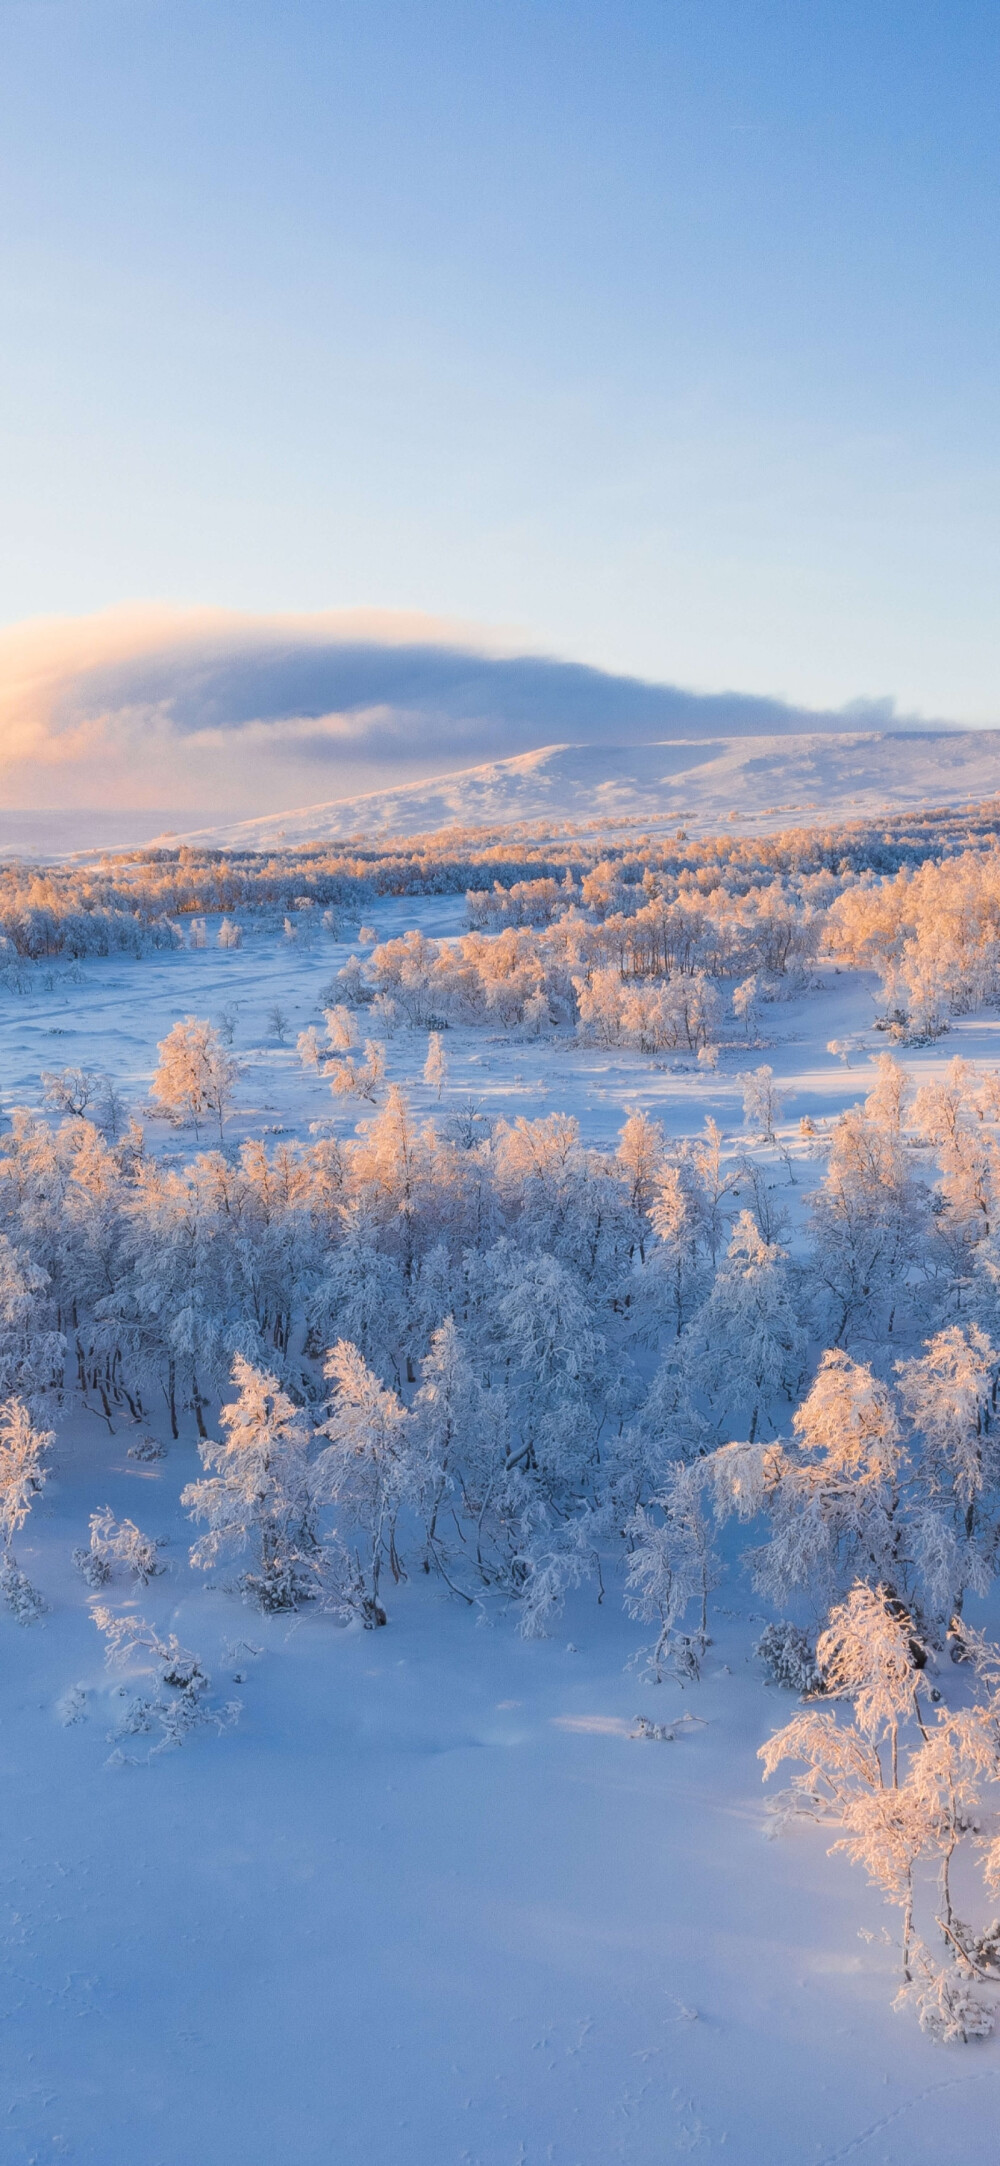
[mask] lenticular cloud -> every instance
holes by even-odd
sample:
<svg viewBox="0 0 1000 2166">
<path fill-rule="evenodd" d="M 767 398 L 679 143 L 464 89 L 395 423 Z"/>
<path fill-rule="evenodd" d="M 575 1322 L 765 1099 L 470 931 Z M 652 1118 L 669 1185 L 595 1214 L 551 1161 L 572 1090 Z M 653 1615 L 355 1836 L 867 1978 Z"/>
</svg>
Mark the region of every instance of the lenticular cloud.
<svg viewBox="0 0 1000 2166">
<path fill-rule="evenodd" d="M 736 693 L 701 695 L 515 649 L 480 631 L 412 613 L 345 611 L 307 617 L 264 617 L 135 607 L 86 619 L 40 621 L 0 633 L 0 788 L 8 806 L 159 807 L 251 815 L 309 799 L 347 796 L 554 744 L 645 743 L 664 738 L 892 726 L 885 706 L 823 715 Z"/>
</svg>

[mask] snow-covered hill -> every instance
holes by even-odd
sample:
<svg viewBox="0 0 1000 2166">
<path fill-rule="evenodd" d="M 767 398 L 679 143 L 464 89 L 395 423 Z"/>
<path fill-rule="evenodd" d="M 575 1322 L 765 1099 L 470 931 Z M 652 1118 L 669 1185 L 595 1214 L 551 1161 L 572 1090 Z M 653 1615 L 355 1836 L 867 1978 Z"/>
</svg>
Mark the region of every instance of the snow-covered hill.
<svg viewBox="0 0 1000 2166">
<path fill-rule="evenodd" d="M 367 796 L 341 799 L 159 839 L 261 849 L 356 835 L 416 835 L 458 826 L 477 827 L 524 823 L 598 822 L 604 828 L 635 821 L 645 829 L 682 824 L 697 833 L 734 820 L 761 831 L 792 824 L 875 816 L 885 811 L 982 800 L 1000 792 L 1000 731 L 820 734 L 675 740 L 635 746 L 560 744 Z"/>
</svg>

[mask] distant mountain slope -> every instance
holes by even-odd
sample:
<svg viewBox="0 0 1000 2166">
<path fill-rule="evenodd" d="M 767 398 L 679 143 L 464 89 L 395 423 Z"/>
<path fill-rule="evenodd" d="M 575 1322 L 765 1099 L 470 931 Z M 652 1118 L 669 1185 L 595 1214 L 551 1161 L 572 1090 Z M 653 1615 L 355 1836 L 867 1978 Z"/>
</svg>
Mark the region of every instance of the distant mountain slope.
<svg viewBox="0 0 1000 2166">
<path fill-rule="evenodd" d="M 489 827 L 518 823 L 640 823 L 644 827 L 682 824 L 698 833 L 735 819 L 759 832 L 793 824 L 875 816 L 886 810 L 970 802 L 1000 794 L 1000 731 L 859 733 L 722 737 L 631 746 L 558 744 L 427 781 L 158 839 L 260 849 L 364 834 L 410 836 L 453 827 Z"/>
</svg>

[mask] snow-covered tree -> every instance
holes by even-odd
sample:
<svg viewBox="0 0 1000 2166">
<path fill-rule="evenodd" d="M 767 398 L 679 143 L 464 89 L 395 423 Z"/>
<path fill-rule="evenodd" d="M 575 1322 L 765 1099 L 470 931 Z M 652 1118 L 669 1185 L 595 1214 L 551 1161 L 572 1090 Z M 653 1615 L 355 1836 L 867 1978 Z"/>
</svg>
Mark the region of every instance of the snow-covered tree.
<svg viewBox="0 0 1000 2166">
<path fill-rule="evenodd" d="M 807 1711 L 798 1715 L 759 1749 L 766 1780 L 785 1759 L 804 1761 L 804 1772 L 793 1778 L 792 1791 L 801 1808 L 833 1820 L 845 1830 L 831 1846 L 864 1867 L 873 1883 L 902 1910 L 901 1960 L 904 1979 L 909 1977 L 914 1901 L 914 1867 L 935 1833 L 916 1790 L 900 1776 L 898 1746 L 900 1720 L 914 1706 L 915 1670 L 906 1620 L 895 1613 L 884 1591 L 858 1585 L 832 1619 L 818 1649 L 821 1668 L 829 1658 L 832 1691 L 838 1696 L 855 1696 L 854 1722 L 842 1724 L 832 1712 Z"/>
<path fill-rule="evenodd" d="M 307 1068 L 318 1069 L 320 1064 L 321 1050 L 318 1030 L 313 1026 L 299 1033 L 296 1044 L 296 1048 L 300 1062 Z"/>
<path fill-rule="evenodd" d="M 354 1018 L 349 1008 L 343 1004 L 337 1004 L 325 1011 L 325 1020 L 329 1047 L 336 1053 L 349 1052 L 358 1045 L 357 1032 Z"/>
<path fill-rule="evenodd" d="M 156 1540 L 144 1535 L 129 1518 L 116 1523 L 112 1507 L 106 1506 L 91 1514 L 89 1547 L 74 1549 L 73 1560 L 90 1586 L 97 1588 L 109 1584 L 116 1566 L 122 1566 L 143 1586 L 164 1570 L 158 1554 L 159 1545 Z"/>
<path fill-rule="evenodd" d="M 394 1393 L 384 1389 L 355 1346 L 341 1339 L 328 1353 L 323 1370 L 332 1390 L 322 1432 L 329 1440 L 317 1463 L 317 1479 L 324 1497 L 342 1507 L 345 1525 L 354 1529 L 356 1573 L 347 1593 L 368 1625 L 384 1625 L 387 1616 L 379 1595 L 383 1571 L 387 1566 L 397 1582 L 403 1573 L 396 1543 L 397 1520 L 403 1501 L 415 1501 L 420 1481 L 413 1448 L 413 1418 Z"/>
<path fill-rule="evenodd" d="M 437 1097 L 440 1101 L 443 1086 L 447 1076 L 447 1059 L 440 1031 L 430 1031 L 428 1039 L 428 1048 L 423 1070 L 423 1080 L 428 1087 L 435 1091 Z"/>
<path fill-rule="evenodd" d="M 750 1519 L 763 1512 L 767 1515 L 769 1539 L 747 1557 L 758 1589 L 782 1606 L 796 1589 L 807 1589 L 814 1602 L 824 1606 L 858 1576 L 895 1583 L 905 1574 L 908 1556 L 900 1484 L 905 1459 L 891 1397 L 884 1384 L 838 1349 L 825 1353 L 816 1380 L 793 1419 L 794 1442 L 769 1445 L 735 1443 L 721 1448 L 702 1461 L 703 1478 L 713 1491 L 717 1516 Z"/>
<path fill-rule="evenodd" d="M 732 994 L 732 1006 L 734 1015 L 743 1023 L 745 1034 L 748 1042 L 757 1026 L 760 991 L 758 976 L 755 972 L 735 987 Z"/>
<path fill-rule="evenodd" d="M 463 1463 L 475 1455 L 474 1429 L 480 1412 L 480 1391 L 451 1314 L 431 1335 L 429 1351 L 421 1365 L 421 1382 L 413 1406 L 414 1427 L 411 1448 L 419 1511 L 426 1531 L 424 1568 L 429 1571 L 432 1564 L 448 1576 L 442 1520 L 461 1488 Z"/>
<path fill-rule="evenodd" d="M 42 1070 L 41 1078 L 45 1103 L 60 1112 L 75 1118 L 83 1117 L 95 1094 L 96 1080 L 92 1072 L 76 1067 L 66 1067 L 58 1071 Z"/>
<path fill-rule="evenodd" d="M 626 1532 L 630 1547 L 627 1575 L 626 1605 L 631 1617 L 658 1622 L 657 1638 L 645 1656 L 649 1673 L 659 1682 L 668 1669 L 683 1677 L 697 1677 L 707 1640 L 707 1598 L 717 1570 L 702 1501 L 701 1467 L 677 1462 L 670 1470 L 659 1494 L 648 1507 L 639 1505 L 627 1523 Z M 684 1633 L 681 1628 L 691 1603 L 699 1605 L 695 1631 Z"/>
<path fill-rule="evenodd" d="M 62 1333 L 51 1328 L 44 1301 L 50 1282 L 49 1274 L 32 1261 L 23 1248 L 16 1247 L 5 1234 L 0 1234 L 0 1396 L 14 1394 L 37 1411 L 45 1393 L 61 1379 L 65 1346 Z M 65 1221 L 59 1248 L 65 1254 Z"/>
<path fill-rule="evenodd" d="M 805 1711 L 773 1736 L 760 1751 L 766 1779 L 784 1759 L 804 1762 L 785 1804 L 840 1826 L 843 1831 L 832 1847 L 863 1866 L 871 1882 L 902 1912 L 901 1961 L 904 1984 L 896 2005 L 915 2004 L 922 2027 L 941 2039 L 961 2040 L 989 2034 L 994 2022 L 994 2006 L 973 1989 L 973 1980 L 1000 1983 L 1000 1924 L 975 1930 L 955 1915 L 951 1887 L 953 1860 L 960 1845 L 976 1846 L 988 1889 L 998 1883 L 996 1848 L 979 1837 L 984 1801 L 995 1796 L 1000 1778 L 1000 1661 L 997 1650 L 970 1633 L 969 1650 L 979 1684 L 971 1705 L 924 1714 L 919 1703 L 921 1652 L 911 1617 L 885 1588 L 857 1584 L 832 1616 L 816 1650 L 827 1696 L 853 1702 L 853 1721 L 844 1724 L 831 1712 Z M 935 1961 L 914 1928 L 917 1900 L 928 1902 L 944 1947 L 944 1964 Z M 924 1860 L 934 1875 L 929 1887 L 920 1870 Z"/>
<path fill-rule="evenodd" d="M 686 1330 L 684 1346 L 685 1367 L 693 1385 L 719 1407 L 719 1419 L 748 1421 L 750 1442 L 754 1441 L 761 1418 L 779 1397 L 791 1398 L 800 1380 L 804 1359 L 804 1341 L 790 1297 L 787 1256 L 783 1250 L 762 1238 L 751 1214 L 744 1210 L 737 1220 L 728 1251 L 706 1302 Z"/>
<path fill-rule="evenodd" d="M 0 1404 L 0 1538 L 5 1553 L 9 1555 L 13 1538 L 26 1522 L 35 1498 L 43 1489 L 47 1476 L 46 1459 L 54 1441 L 53 1433 L 36 1428 L 23 1401 L 12 1397 Z"/>
<path fill-rule="evenodd" d="M 216 1118 L 221 1143 L 224 1121 L 232 1100 L 238 1073 L 237 1065 L 227 1053 L 220 1035 L 209 1022 L 189 1017 L 175 1025 L 158 1047 L 159 1063 L 151 1082 L 151 1094 L 172 1118 L 192 1118 L 197 1135 L 200 1123 L 209 1113 Z"/>
<path fill-rule="evenodd" d="M 935 1608 L 946 1618 L 961 1610 L 966 1587 L 984 1594 L 995 1566 L 1000 1492 L 1000 1434 L 994 1412 L 1000 1356 L 984 1332 L 974 1325 L 954 1326 L 937 1333 L 919 1358 L 896 1364 L 904 1407 L 921 1446 L 915 1462 L 919 1501 L 913 1531 L 917 1563 Z"/>
<path fill-rule="evenodd" d="M 774 1082 L 772 1067 L 763 1065 L 756 1070 L 741 1077 L 744 1117 L 747 1127 L 758 1133 L 764 1143 L 771 1145 L 777 1142 L 776 1127 L 782 1116 L 784 1101 Z"/>
<path fill-rule="evenodd" d="M 677 1166 L 666 1166 L 661 1169 L 654 1198 L 647 1213 L 656 1239 L 651 1251 L 644 1287 L 660 1282 L 667 1293 L 674 1331 L 678 1338 L 699 1293 L 701 1276 L 698 1266 L 698 1227 L 693 1201 Z"/>
<path fill-rule="evenodd" d="M 366 1040 L 364 1047 L 364 1060 L 360 1063 L 348 1057 L 328 1064 L 325 1072 L 329 1078 L 332 1092 L 336 1096 L 356 1096 L 373 1102 L 385 1077 L 385 1047 L 376 1041 Z"/>
<path fill-rule="evenodd" d="M 881 1340 L 891 1336 L 916 1301 L 927 1260 L 930 1226 L 927 1191 L 915 1177 L 903 1134 L 857 1108 L 841 1116 L 834 1125 L 824 1184 L 812 1199 L 812 1246 L 808 1264 L 820 1328 L 834 1346 L 856 1339 Z"/>
<path fill-rule="evenodd" d="M 53 1433 L 35 1429 L 25 1404 L 19 1399 L 7 1399 L 0 1407 L 0 1540 L 3 1546 L 0 1556 L 0 1596 L 19 1623 L 28 1625 L 41 1615 L 46 1606 L 17 1563 L 12 1550 L 13 1537 L 25 1524 L 36 1496 L 43 1490 L 48 1470 L 45 1463 L 54 1440 Z"/>
<path fill-rule="evenodd" d="M 142 1688 L 127 1695 L 109 1740 L 114 1746 L 108 1766 L 145 1764 L 183 1744 L 195 1729 L 208 1726 L 220 1734 L 238 1720 L 242 1704 L 232 1700 L 220 1706 L 211 1700 L 211 1681 L 198 1655 L 183 1647 L 174 1634 L 164 1635 L 133 1610 L 117 1613 L 103 1603 L 90 1606 L 93 1622 L 105 1637 L 107 1666 L 127 1671 L 130 1664 L 139 1664 L 135 1680 Z M 144 1755 L 136 1755 L 131 1741 L 137 1738 L 153 1738 Z M 156 1681 L 150 1691 L 150 1673 Z"/>
<path fill-rule="evenodd" d="M 276 1378 L 237 1355 L 232 1366 L 237 1399 L 222 1408 L 220 1418 L 225 1440 L 203 1442 L 199 1451 L 209 1477 L 186 1486 L 181 1500 L 194 1518 L 206 1521 L 208 1530 L 191 1549 L 191 1565 L 205 1570 L 227 1556 L 251 1552 L 253 1562 L 240 1580 L 244 1592 L 266 1610 L 286 1609 L 316 1593 L 326 1558 L 317 1528 L 317 1516 L 324 1489 L 310 1460 L 310 1430 L 305 1418 L 279 1386 Z"/>
</svg>

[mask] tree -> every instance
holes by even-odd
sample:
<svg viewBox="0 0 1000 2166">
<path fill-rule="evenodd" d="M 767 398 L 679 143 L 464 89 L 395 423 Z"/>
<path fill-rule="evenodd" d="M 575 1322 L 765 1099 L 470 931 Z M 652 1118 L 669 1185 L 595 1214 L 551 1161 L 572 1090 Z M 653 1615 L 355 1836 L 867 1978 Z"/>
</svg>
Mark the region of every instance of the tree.
<svg viewBox="0 0 1000 2166">
<path fill-rule="evenodd" d="M 782 1115 L 784 1101 L 773 1081 L 773 1071 L 770 1066 L 765 1065 L 741 1077 L 744 1117 L 747 1127 L 757 1130 L 762 1141 L 770 1145 L 777 1143 L 776 1126 Z"/>
<path fill-rule="evenodd" d="M 360 1064 L 349 1058 L 326 1065 L 325 1073 L 329 1077 L 332 1091 L 335 1096 L 356 1095 L 373 1103 L 385 1075 L 385 1047 L 376 1041 L 366 1040 L 364 1047 L 364 1063 Z"/>
<path fill-rule="evenodd" d="M 428 1039 L 428 1049 L 423 1071 L 424 1082 L 435 1092 L 439 1101 L 447 1074 L 447 1057 L 443 1046 L 440 1032 L 430 1031 Z"/>
<path fill-rule="evenodd" d="M 639 1505 L 627 1523 L 626 1534 L 632 1546 L 628 1564 L 626 1605 L 632 1617 L 660 1622 L 657 1638 L 647 1655 L 648 1671 L 659 1683 L 668 1664 L 683 1678 L 697 1677 L 707 1640 L 707 1596 L 715 1577 L 716 1563 L 711 1550 L 709 1531 L 701 1503 L 702 1472 L 699 1466 L 677 1463 L 672 1467 L 660 1493 L 649 1508 Z M 682 1634 L 679 1629 L 692 1600 L 699 1602 L 699 1622 L 694 1634 Z"/>
<path fill-rule="evenodd" d="M 786 1252 L 763 1239 L 750 1212 L 743 1211 L 738 1218 L 727 1253 L 707 1301 L 687 1328 L 684 1347 L 685 1365 L 692 1382 L 722 1407 L 731 1419 L 747 1418 L 751 1443 L 756 1436 L 761 1415 L 778 1394 L 790 1398 L 801 1378 L 805 1345 L 789 1296 Z"/>
<path fill-rule="evenodd" d="M 18 1565 L 12 1551 L 13 1536 L 24 1526 L 36 1496 L 43 1490 L 47 1474 L 45 1460 L 54 1440 L 53 1433 L 35 1429 L 24 1402 L 13 1397 L 0 1406 L 0 1539 L 4 1545 L 0 1561 L 0 1595 L 19 1623 L 28 1625 L 43 1613 L 46 1605 Z"/>
<path fill-rule="evenodd" d="M 734 1015 L 743 1022 L 746 1037 L 749 1042 L 751 1034 L 756 1028 L 759 997 L 760 990 L 758 976 L 754 973 L 735 987 L 732 996 L 732 1004 Z"/>
<path fill-rule="evenodd" d="M 236 1355 L 232 1372 L 238 1398 L 221 1410 L 222 1442 L 207 1440 L 200 1445 L 200 1456 L 211 1477 L 186 1486 L 180 1499 L 194 1518 L 207 1521 L 208 1530 L 191 1549 L 191 1565 L 205 1570 L 225 1555 L 251 1551 L 254 1561 L 240 1582 L 245 1593 L 265 1610 L 286 1610 L 315 1594 L 325 1560 L 316 1522 L 322 1488 L 310 1463 L 310 1432 L 305 1418 L 278 1385 L 277 1378 Z"/>
<path fill-rule="evenodd" d="M 894 1582 L 905 1572 L 907 1557 L 899 1478 L 906 1461 L 891 1397 L 884 1384 L 838 1349 L 826 1352 L 812 1388 L 793 1418 L 794 1445 L 730 1444 L 702 1461 L 704 1479 L 712 1488 L 719 1518 L 735 1513 L 744 1521 L 765 1510 L 770 1523 L 769 1540 L 748 1557 L 757 1588 L 776 1604 L 785 1602 L 794 1589 L 807 1588 L 815 1601 L 824 1605 L 859 1576 Z"/>
<path fill-rule="evenodd" d="M 0 1406 L 0 1534 L 5 1554 L 9 1559 L 13 1537 L 25 1524 L 35 1498 L 42 1491 L 47 1477 L 46 1458 L 54 1441 L 54 1433 L 34 1428 L 24 1401 L 11 1397 Z"/>
<path fill-rule="evenodd" d="M 320 1043 L 317 1029 L 313 1026 L 298 1034 L 296 1049 L 303 1067 L 318 1069 L 320 1061 Z"/>
<path fill-rule="evenodd" d="M 111 1506 L 106 1506 L 90 1515 L 90 1547 L 74 1549 L 73 1560 L 90 1586 L 97 1588 L 108 1584 L 116 1564 L 127 1570 L 143 1585 L 165 1570 L 158 1556 L 159 1542 L 147 1536 L 128 1518 L 116 1524 Z"/>
<path fill-rule="evenodd" d="M 821 1328 L 838 1347 L 851 1334 L 882 1338 L 893 1335 L 898 1314 L 914 1297 L 912 1280 L 926 1252 L 929 1227 L 926 1190 L 915 1180 L 902 1133 L 855 1107 L 835 1122 L 827 1171 L 822 1187 L 812 1199 L 813 1244 L 809 1263 Z"/>
<path fill-rule="evenodd" d="M 356 1572 L 349 1594 L 367 1626 L 385 1625 L 387 1618 L 380 1599 L 381 1576 L 387 1564 L 397 1582 L 404 1575 L 396 1544 L 396 1525 L 402 1502 L 416 1498 L 417 1480 L 411 1449 L 413 1419 L 394 1394 L 383 1388 L 355 1346 L 341 1339 L 327 1354 L 323 1372 L 333 1388 L 322 1432 L 330 1441 L 317 1462 L 317 1479 L 325 1498 L 341 1505 L 360 1538 L 355 1554 Z"/>
<path fill-rule="evenodd" d="M 549 1253 L 506 1256 L 494 1325 L 498 1353 L 506 1368 L 509 1399 L 518 1435 L 512 1439 L 509 1460 L 558 1489 L 581 1481 L 588 1459 L 593 1457 L 604 1416 L 602 1405 L 606 1341 L 594 1328 L 593 1309 L 576 1275 Z"/>
<path fill-rule="evenodd" d="M 619 1134 L 616 1165 L 628 1184 L 628 1205 L 636 1220 L 636 1244 L 643 1253 L 645 1234 L 644 1220 L 651 1215 L 658 1189 L 667 1170 L 664 1164 L 664 1132 L 661 1124 L 634 1108 L 629 1108 L 627 1118 Z"/>
<path fill-rule="evenodd" d="M 470 1455 L 480 1396 L 474 1375 L 451 1314 L 432 1334 L 429 1352 L 421 1365 L 421 1383 L 414 1402 L 414 1440 L 413 1455 L 418 1507 L 426 1529 L 425 1572 L 434 1565 L 448 1578 L 441 1528 L 442 1516 L 462 1482 L 462 1464 Z"/>
<path fill-rule="evenodd" d="M 49 1289 L 49 1275 L 11 1242 L 5 1234 L 0 1234 L 0 1395 L 12 1394 L 36 1408 L 44 1391 L 60 1381 L 66 1344 L 61 1332 L 45 1328 L 43 1298 Z M 65 1255 L 67 1229 L 63 1207 L 60 1211 L 62 1237 L 59 1246 Z"/>
<path fill-rule="evenodd" d="M 238 1074 L 237 1064 L 228 1056 L 221 1037 L 209 1022 L 189 1017 L 176 1024 L 157 1048 L 160 1059 L 151 1084 L 151 1094 L 173 1118 L 191 1117 L 197 1136 L 200 1121 L 210 1112 L 217 1118 L 221 1143 L 224 1121 L 231 1102 Z"/>
<path fill-rule="evenodd" d="M 648 1270 L 644 1275 L 647 1292 L 650 1281 L 661 1284 L 666 1292 L 675 1335 L 679 1337 L 690 1310 L 703 1288 L 704 1276 L 698 1265 L 698 1227 L 695 1204 L 681 1169 L 675 1166 L 663 1166 L 659 1173 L 656 1193 L 647 1213 L 656 1239 L 650 1255 Z"/>
<path fill-rule="evenodd" d="M 997 1650 L 970 1632 L 969 1651 L 978 1682 L 972 1704 L 925 1720 L 919 1704 L 919 1653 L 911 1617 L 886 1588 L 858 1584 L 833 1612 L 816 1650 L 826 1695 L 853 1702 L 853 1721 L 841 1724 L 833 1713 L 808 1711 L 798 1715 L 760 1749 L 766 1778 L 786 1759 L 803 1761 L 805 1771 L 793 1778 L 790 1801 L 796 1809 L 840 1825 L 844 1832 L 831 1847 L 863 1866 L 869 1878 L 902 1911 L 901 1962 L 904 1984 L 896 2004 L 915 2003 L 922 2027 L 939 2038 L 964 2040 L 990 2033 L 994 2011 L 973 1988 L 974 1979 L 1000 1979 L 1000 1927 L 996 1921 L 977 1932 L 955 1915 L 951 1890 L 952 1861 L 962 1842 L 977 1847 L 987 1888 L 998 1885 L 998 1846 L 980 1838 L 983 1796 L 1000 1780 L 1000 1662 Z M 924 1858 L 937 1862 L 935 1923 L 945 1944 L 947 1968 L 936 1964 L 914 1930 L 916 1900 L 923 1893 L 916 1869 Z"/>
<path fill-rule="evenodd" d="M 60 1112 L 76 1118 L 82 1117 L 94 1096 L 97 1080 L 91 1072 L 75 1067 L 66 1067 L 59 1071 L 42 1071 L 41 1078 L 45 1103 Z"/>
<path fill-rule="evenodd" d="M 357 1032 L 354 1019 L 349 1009 L 341 1004 L 325 1011 L 325 1020 L 329 1047 L 336 1052 L 345 1052 L 357 1046 Z"/>
<path fill-rule="evenodd" d="M 901 1957 L 903 1978 L 909 1980 L 914 1898 L 914 1866 L 933 1834 L 916 1789 L 899 1779 L 898 1744 L 900 1718 L 914 1706 L 915 1675 L 906 1622 L 894 1613 L 884 1592 L 857 1585 L 842 1608 L 835 1610 L 817 1649 L 821 1670 L 829 1660 L 832 1693 L 855 1699 L 854 1722 L 841 1725 L 833 1713 L 809 1712 L 798 1715 L 759 1749 L 766 1779 L 785 1758 L 805 1761 L 805 1772 L 793 1779 L 793 1791 L 810 1811 L 838 1822 L 845 1831 L 831 1847 L 864 1866 L 874 1884 L 903 1911 Z M 890 1768 L 886 1770 L 881 1747 L 890 1741 Z"/>
<path fill-rule="evenodd" d="M 961 1611 L 966 1587 L 985 1594 L 995 1564 L 998 1492 L 1000 1488 L 1000 1436 L 992 1416 L 1000 1357 L 984 1331 L 973 1325 L 947 1327 L 927 1343 L 923 1356 L 896 1365 L 904 1407 L 921 1445 L 916 1474 L 923 1502 L 914 1527 L 917 1558 L 934 1604 L 946 1618 Z"/>
</svg>

